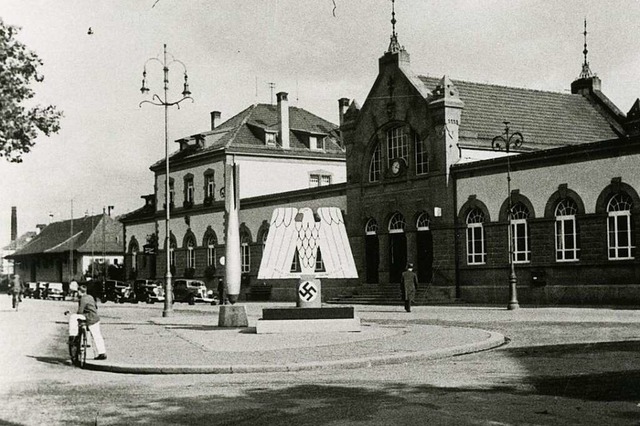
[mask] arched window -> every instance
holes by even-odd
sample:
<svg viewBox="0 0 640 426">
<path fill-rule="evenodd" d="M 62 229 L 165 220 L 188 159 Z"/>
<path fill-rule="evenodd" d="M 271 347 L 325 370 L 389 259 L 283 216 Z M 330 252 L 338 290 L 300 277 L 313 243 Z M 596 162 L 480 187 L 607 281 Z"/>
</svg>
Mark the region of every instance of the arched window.
<svg viewBox="0 0 640 426">
<path fill-rule="evenodd" d="M 418 175 L 425 174 L 429 172 L 429 160 L 428 153 L 426 147 L 427 140 L 421 141 L 416 134 L 414 142 L 416 162 L 416 174 Z"/>
<path fill-rule="evenodd" d="M 390 167 L 391 163 L 394 159 L 403 159 L 407 165 L 408 163 L 408 141 L 407 128 L 400 126 L 391 129 L 387 131 L 386 139 L 387 141 L 387 167 Z"/>
<path fill-rule="evenodd" d="M 406 224 L 404 218 L 404 216 L 400 213 L 395 213 L 391 218 L 389 221 L 389 225 L 388 229 L 389 233 L 403 233 L 405 229 Z"/>
<path fill-rule="evenodd" d="M 632 259 L 634 256 L 634 251 L 635 247 L 632 242 L 631 211 L 633 204 L 631 197 L 624 193 L 616 193 L 609 201 L 607 206 L 608 218 L 607 224 L 608 238 L 608 256 L 610 260 L 627 259 Z"/>
<path fill-rule="evenodd" d="M 367 221 L 365 228 L 365 235 L 376 235 L 378 230 L 378 225 L 375 219 L 371 218 Z"/>
<path fill-rule="evenodd" d="M 478 208 L 474 208 L 469 211 L 466 218 L 467 228 L 467 263 L 471 265 L 474 264 L 484 264 L 486 261 L 485 238 L 483 225 L 485 221 L 485 214 Z"/>
<path fill-rule="evenodd" d="M 137 270 L 138 261 L 137 256 L 138 258 L 139 246 L 137 241 L 134 236 L 132 238 L 129 245 L 129 251 L 131 255 L 131 268 L 132 272 Z"/>
<path fill-rule="evenodd" d="M 264 255 L 264 251 L 265 251 L 268 234 L 268 229 L 266 229 L 262 234 L 261 244 L 262 248 L 262 252 Z"/>
<path fill-rule="evenodd" d="M 369 182 L 376 182 L 380 180 L 381 174 L 381 153 L 380 144 L 378 144 L 371 157 L 369 169 Z"/>
<path fill-rule="evenodd" d="M 193 239 L 189 238 L 186 244 L 187 249 L 186 258 L 186 267 L 189 268 L 195 268 L 195 243 Z"/>
<path fill-rule="evenodd" d="M 241 263 L 242 273 L 246 273 L 250 272 L 250 248 L 249 244 L 250 242 L 250 238 L 245 232 L 241 236 Z"/>
<path fill-rule="evenodd" d="M 578 211 L 578 207 L 575 201 L 569 198 L 564 198 L 559 201 L 555 210 L 556 261 L 575 261 L 579 258 L 578 235 L 575 216 Z"/>
<path fill-rule="evenodd" d="M 214 237 L 210 236 L 207 240 L 206 242 L 207 252 L 207 266 L 215 265 L 216 257 L 216 250 L 215 246 L 216 242 Z"/>
<path fill-rule="evenodd" d="M 422 213 L 421 213 L 416 222 L 416 227 L 418 231 L 426 231 L 430 229 L 430 218 L 428 214 L 429 213 L 424 212 Z"/>
<path fill-rule="evenodd" d="M 172 240 L 170 243 L 170 265 L 175 268 L 176 262 L 176 253 L 177 243 L 172 238 Z"/>
<path fill-rule="evenodd" d="M 513 263 L 526 263 L 530 262 L 530 250 L 528 226 L 527 220 L 530 215 L 528 208 L 521 202 L 517 202 L 512 208 L 510 221 L 512 241 L 513 257 Z"/>
</svg>

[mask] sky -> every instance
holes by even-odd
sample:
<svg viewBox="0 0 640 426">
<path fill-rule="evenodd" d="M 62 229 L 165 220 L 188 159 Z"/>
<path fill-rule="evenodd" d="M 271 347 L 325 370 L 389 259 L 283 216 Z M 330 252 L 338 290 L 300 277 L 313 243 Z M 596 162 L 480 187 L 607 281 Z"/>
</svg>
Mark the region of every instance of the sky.
<svg viewBox="0 0 640 426">
<path fill-rule="evenodd" d="M 164 157 L 164 108 L 138 104 L 147 98 L 139 92 L 145 61 L 161 55 L 164 43 L 172 56 L 186 65 L 193 99 L 169 110 L 168 125 L 170 141 L 209 130 L 211 110 L 221 111 L 223 121 L 255 103 L 271 103 L 270 83 L 275 83 L 275 92 L 289 92 L 289 102 L 337 124 L 339 98 L 346 97 L 363 103 L 377 75 L 378 59 L 387 49 L 391 32 L 391 0 L 0 0 L 0 18 L 6 23 L 23 28 L 17 37 L 45 62 L 40 69 L 45 81 L 33 85 L 36 95 L 34 102 L 43 105 L 53 104 L 64 112 L 60 132 L 49 137 L 39 136 L 32 151 L 23 157 L 23 163 L 13 164 L 0 159 L 0 248 L 10 242 L 11 206 L 17 206 L 19 235 L 34 230 L 37 224 L 101 213 L 104 206 L 115 206 L 111 215 L 121 215 L 143 206 L 142 195 L 153 193 L 153 175 L 148 166 Z M 588 58 L 591 70 L 602 79 L 602 90 L 625 114 L 640 95 L 640 0 L 598 1 L 562 0 L 395 0 L 398 39 L 411 55 L 411 68 L 416 74 L 566 93 L 582 69 L 584 18 L 588 23 Z M 183 81 L 183 68 L 175 62 L 169 70 L 170 101 L 179 99 Z M 149 93 L 162 93 L 162 69 L 153 61 L 147 64 Z"/>
</svg>

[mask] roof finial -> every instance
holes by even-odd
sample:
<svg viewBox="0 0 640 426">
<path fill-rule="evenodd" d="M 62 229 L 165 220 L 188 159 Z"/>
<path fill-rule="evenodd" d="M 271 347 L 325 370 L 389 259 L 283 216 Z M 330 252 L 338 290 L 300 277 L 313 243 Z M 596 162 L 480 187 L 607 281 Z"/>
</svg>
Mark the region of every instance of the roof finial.
<svg viewBox="0 0 640 426">
<path fill-rule="evenodd" d="M 590 69 L 587 57 L 588 52 L 587 45 L 587 21 L 585 17 L 584 22 L 584 48 L 583 52 L 584 56 L 584 62 L 582 66 L 582 71 L 579 78 L 583 79 L 592 78 L 593 74 Z"/>
<path fill-rule="evenodd" d="M 390 44 L 388 50 L 388 52 L 392 53 L 396 53 L 404 49 L 399 43 L 395 29 L 396 20 L 395 17 L 395 0 L 392 0 L 392 17 L 391 21 L 392 25 L 392 32 Z"/>
</svg>

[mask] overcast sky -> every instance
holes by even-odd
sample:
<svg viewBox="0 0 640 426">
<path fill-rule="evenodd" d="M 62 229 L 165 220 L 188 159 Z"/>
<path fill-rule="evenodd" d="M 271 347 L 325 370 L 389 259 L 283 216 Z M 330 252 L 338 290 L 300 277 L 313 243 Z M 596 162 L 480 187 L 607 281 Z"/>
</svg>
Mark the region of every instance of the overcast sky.
<svg viewBox="0 0 640 426">
<path fill-rule="evenodd" d="M 55 104 L 65 113 L 59 134 L 37 139 L 35 148 L 17 165 L 0 160 L 0 246 L 10 243 L 10 206 L 17 206 L 19 235 L 34 229 L 37 223 L 70 219 L 73 198 L 73 217 L 102 212 L 103 206 L 113 205 L 117 216 L 142 206 L 141 195 L 153 193 L 153 176 L 148 166 L 164 157 L 163 108 L 138 104 L 144 99 L 139 91 L 144 61 L 161 53 L 165 42 L 170 53 L 186 65 L 194 101 L 169 111 L 169 138 L 173 140 L 209 129 L 209 111 L 220 110 L 224 121 L 255 102 L 270 103 L 269 81 L 276 84 L 276 91 L 288 91 L 290 103 L 306 109 L 334 123 L 338 122 L 338 98 L 345 97 L 363 102 L 377 74 L 377 60 L 387 48 L 391 31 L 391 0 L 64 0 L 0 0 L 0 16 L 5 23 L 23 27 L 18 37 L 42 58 L 44 82 L 34 86 L 39 104 Z M 581 71 L 584 17 L 588 20 L 589 61 L 593 72 L 601 78 L 604 93 L 626 114 L 640 93 L 640 0 L 611 1 L 457 0 L 396 0 L 396 14 L 398 39 L 411 55 L 412 70 L 418 74 L 551 91 L 565 92 Z M 147 68 L 151 93 L 162 93 L 161 67 L 153 63 Z M 182 70 L 177 66 L 170 69 L 170 85 L 175 100 L 182 90 Z"/>
</svg>

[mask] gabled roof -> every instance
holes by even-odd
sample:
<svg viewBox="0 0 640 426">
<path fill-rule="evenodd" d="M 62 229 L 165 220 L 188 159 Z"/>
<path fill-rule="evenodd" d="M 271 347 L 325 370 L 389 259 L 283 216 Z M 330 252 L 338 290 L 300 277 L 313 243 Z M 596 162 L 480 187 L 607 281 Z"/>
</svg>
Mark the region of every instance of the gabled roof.
<svg viewBox="0 0 640 426">
<path fill-rule="evenodd" d="M 29 231 L 19 237 L 8 245 L 2 248 L 2 250 L 7 251 L 14 251 L 19 249 L 23 247 L 34 238 L 38 234 L 34 231 Z"/>
<path fill-rule="evenodd" d="M 469 82 L 458 80 L 451 80 L 459 92 L 459 97 L 464 103 L 460 126 L 460 142 L 490 147 L 490 140 L 504 132 L 504 121 L 509 121 L 510 130 L 522 132 L 524 139 L 523 150 L 533 150 L 579 144 L 614 138 L 619 136 L 612 128 L 606 118 L 584 96 L 577 94 L 543 91 Z M 417 76 L 431 92 L 439 84 L 440 78 Z"/>
<path fill-rule="evenodd" d="M 265 146 L 264 131 L 279 132 L 279 116 L 277 106 L 268 104 L 254 104 L 244 110 L 212 130 L 194 135 L 186 139 L 204 139 L 204 147 L 198 147 L 194 144 L 187 147 L 170 155 L 170 161 L 177 160 L 221 149 L 245 148 L 249 147 L 259 152 L 279 153 L 293 156 L 311 152 L 315 155 L 335 157 L 344 155 L 344 149 L 339 145 L 338 126 L 315 115 L 301 108 L 289 106 L 290 149 L 284 150 L 278 146 Z M 310 134 L 327 136 L 324 151 L 319 152 L 310 150 L 304 140 L 304 136 Z M 152 170 L 164 165 L 164 158 L 151 166 Z"/>
<path fill-rule="evenodd" d="M 122 243 L 113 238 L 112 231 L 115 221 L 121 234 L 122 225 L 113 218 L 101 214 L 53 223 L 48 225 L 26 245 L 8 257 L 16 257 L 28 255 L 60 253 L 68 252 L 71 250 L 88 253 L 94 251 L 100 254 L 104 250 L 109 253 L 124 251 Z M 104 246 L 103 244 L 102 221 L 103 216 L 109 225 L 104 227 L 107 231 Z"/>
</svg>

